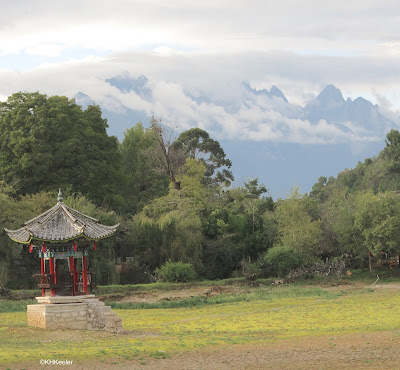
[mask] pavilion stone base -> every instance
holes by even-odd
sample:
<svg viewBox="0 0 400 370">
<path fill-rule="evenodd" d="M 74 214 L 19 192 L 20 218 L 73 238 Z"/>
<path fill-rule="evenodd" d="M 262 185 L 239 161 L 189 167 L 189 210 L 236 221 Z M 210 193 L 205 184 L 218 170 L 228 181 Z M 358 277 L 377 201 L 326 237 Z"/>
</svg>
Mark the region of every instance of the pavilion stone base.
<svg viewBox="0 0 400 370">
<path fill-rule="evenodd" d="M 110 306 L 106 306 L 93 295 L 86 295 L 84 296 L 72 296 L 36 297 L 39 304 L 31 305 L 27 305 L 28 325 L 48 329 L 67 329 L 90 330 L 103 330 L 117 333 L 123 331 L 122 324 L 122 319 L 113 312 Z"/>
</svg>

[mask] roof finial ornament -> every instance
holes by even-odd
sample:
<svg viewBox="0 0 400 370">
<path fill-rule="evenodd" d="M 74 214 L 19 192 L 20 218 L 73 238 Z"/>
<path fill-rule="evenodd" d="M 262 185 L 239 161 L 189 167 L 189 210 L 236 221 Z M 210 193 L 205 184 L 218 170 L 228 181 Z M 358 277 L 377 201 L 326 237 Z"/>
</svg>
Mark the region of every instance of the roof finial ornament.
<svg viewBox="0 0 400 370">
<path fill-rule="evenodd" d="M 57 203 L 61 203 L 63 202 L 63 198 L 62 194 L 61 189 L 59 189 L 57 201 L 59 202 Z"/>
</svg>

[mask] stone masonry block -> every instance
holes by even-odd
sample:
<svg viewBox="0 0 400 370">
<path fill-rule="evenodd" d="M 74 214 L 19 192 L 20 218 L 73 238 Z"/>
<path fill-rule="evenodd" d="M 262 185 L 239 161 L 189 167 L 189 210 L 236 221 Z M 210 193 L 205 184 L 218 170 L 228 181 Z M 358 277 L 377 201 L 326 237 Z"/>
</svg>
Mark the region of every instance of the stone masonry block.
<svg viewBox="0 0 400 370">
<path fill-rule="evenodd" d="M 36 297 L 40 304 L 27 306 L 28 321 L 28 325 L 50 330 L 55 329 L 101 330 L 116 332 L 122 331 L 122 319 L 116 315 L 109 306 L 106 306 L 93 295 L 88 296 L 68 297 Z"/>
</svg>

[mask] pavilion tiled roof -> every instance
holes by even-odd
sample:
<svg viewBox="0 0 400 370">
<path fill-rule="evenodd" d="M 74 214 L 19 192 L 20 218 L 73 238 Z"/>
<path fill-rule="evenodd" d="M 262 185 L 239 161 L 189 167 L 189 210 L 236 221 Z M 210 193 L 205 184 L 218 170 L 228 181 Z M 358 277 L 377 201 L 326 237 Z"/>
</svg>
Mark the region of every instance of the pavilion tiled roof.
<svg viewBox="0 0 400 370">
<path fill-rule="evenodd" d="M 63 242 L 76 239 L 83 237 L 89 240 L 99 240 L 111 236 L 116 230 L 119 224 L 112 226 L 107 226 L 99 223 L 99 220 L 83 214 L 78 211 L 71 208 L 64 204 L 61 192 L 59 192 L 58 202 L 55 206 L 38 216 L 26 222 L 23 227 L 17 230 L 5 230 L 10 238 L 18 243 L 27 244 L 33 239 L 52 242 Z"/>
</svg>

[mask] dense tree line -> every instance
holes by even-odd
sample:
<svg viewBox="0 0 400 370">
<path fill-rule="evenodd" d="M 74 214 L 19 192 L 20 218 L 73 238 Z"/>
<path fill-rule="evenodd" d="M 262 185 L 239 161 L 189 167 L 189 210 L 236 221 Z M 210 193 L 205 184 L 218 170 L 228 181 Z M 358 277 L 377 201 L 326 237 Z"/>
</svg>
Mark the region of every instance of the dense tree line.
<svg viewBox="0 0 400 370">
<path fill-rule="evenodd" d="M 53 206 L 58 188 L 63 188 L 66 203 L 109 224 L 122 223 L 115 237 L 101 241 L 99 250 L 90 256 L 90 268 L 96 271 L 98 284 L 148 282 L 166 261 L 191 264 L 199 278 L 217 279 L 243 275 L 252 270 L 260 274 L 286 274 L 291 268 L 333 258 L 350 258 L 353 267 L 367 267 L 369 253 L 377 257 L 398 255 L 400 230 L 400 132 L 393 130 L 387 135 L 386 146 L 377 157 L 367 159 L 352 170 L 344 170 L 335 178 L 321 177 L 308 194 L 300 194 L 296 188 L 284 199 L 272 200 L 266 187 L 253 178 L 240 187 L 228 187 L 234 178 L 230 169 L 232 165 L 219 143 L 198 127 L 178 134 L 154 117 L 146 126 L 139 122 L 126 131 L 122 142 L 107 134 L 107 125 L 98 106 L 89 106 L 84 110 L 72 99 L 56 96 L 48 97 L 38 93 L 16 93 L 0 104 L 0 284 L 16 288 L 31 285 L 30 275 L 37 271 L 38 261 L 22 247 L 8 239 L 2 228 L 20 228 L 23 222 Z M 116 274 L 115 259 L 130 262 L 121 274 Z"/>
</svg>

